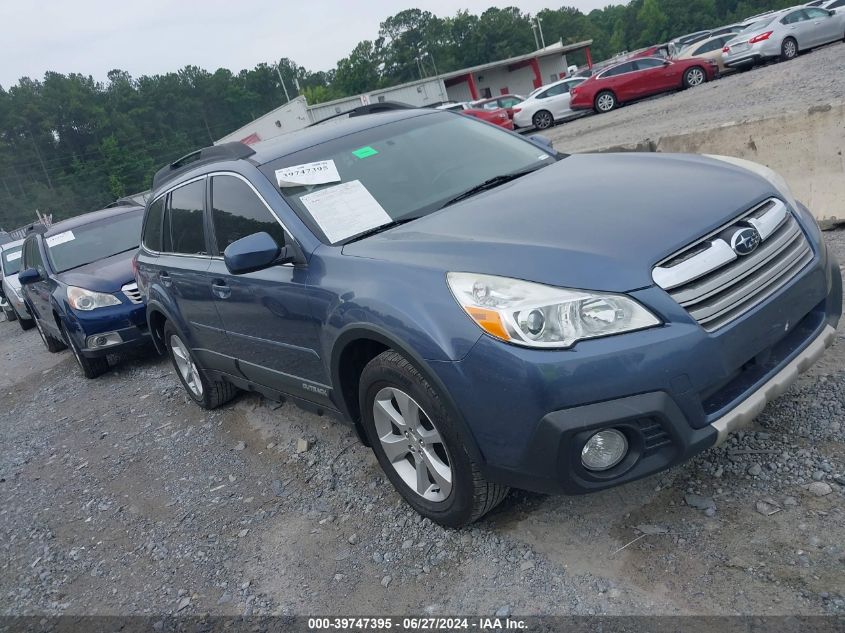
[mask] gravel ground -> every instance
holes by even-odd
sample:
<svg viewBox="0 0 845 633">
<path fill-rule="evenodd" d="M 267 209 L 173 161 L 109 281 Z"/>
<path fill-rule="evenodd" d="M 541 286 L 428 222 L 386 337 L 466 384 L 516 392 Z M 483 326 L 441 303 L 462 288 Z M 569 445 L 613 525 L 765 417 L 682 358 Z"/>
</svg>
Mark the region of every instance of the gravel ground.
<svg viewBox="0 0 845 633">
<path fill-rule="evenodd" d="M 661 136 L 705 130 L 718 126 L 792 113 L 799 117 L 810 108 L 845 103 L 845 43 L 836 43 L 804 54 L 790 62 L 774 63 L 745 72 L 734 73 L 691 90 L 682 91 L 634 103 L 607 114 L 589 116 L 559 125 L 544 132 L 561 152 L 578 152 L 657 139 Z"/>
<path fill-rule="evenodd" d="M 248 394 L 212 413 L 189 403 L 168 361 L 143 353 L 115 360 L 114 371 L 92 382 L 80 378 L 70 353 L 48 354 L 35 331 L 22 332 L 16 323 L 0 323 L 0 615 L 47 614 L 482 614 L 845 614 L 845 345 L 841 326 L 837 345 L 781 399 L 767 408 L 751 429 L 686 464 L 634 484 L 584 497 L 552 497 L 515 491 L 486 519 L 461 532 L 439 528 L 412 512 L 387 483 L 372 455 L 341 424 Z M 555 128 L 559 147 L 623 142 L 628 117 L 647 115 L 632 132 L 650 137 L 696 125 L 763 115 L 841 98 L 845 46 L 835 45 L 796 60 Z M 845 261 L 845 230 L 824 234 L 840 261 Z M 735 82 L 743 83 L 742 98 L 725 100 Z M 300 438 L 312 441 L 310 451 L 296 452 Z"/>
</svg>

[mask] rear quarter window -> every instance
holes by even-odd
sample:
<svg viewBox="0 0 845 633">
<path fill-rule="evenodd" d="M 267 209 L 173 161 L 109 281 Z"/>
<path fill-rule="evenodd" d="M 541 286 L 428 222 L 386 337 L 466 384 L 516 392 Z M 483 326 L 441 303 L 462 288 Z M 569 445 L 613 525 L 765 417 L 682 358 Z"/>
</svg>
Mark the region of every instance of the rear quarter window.
<svg viewBox="0 0 845 633">
<path fill-rule="evenodd" d="M 152 251 L 158 252 L 162 250 L 162 223 L 164 207 L 166 196 L 162 196 L 150 205 L 145 221 L 143 231 L 142 241 L 145 247 Z"/>
</svg>

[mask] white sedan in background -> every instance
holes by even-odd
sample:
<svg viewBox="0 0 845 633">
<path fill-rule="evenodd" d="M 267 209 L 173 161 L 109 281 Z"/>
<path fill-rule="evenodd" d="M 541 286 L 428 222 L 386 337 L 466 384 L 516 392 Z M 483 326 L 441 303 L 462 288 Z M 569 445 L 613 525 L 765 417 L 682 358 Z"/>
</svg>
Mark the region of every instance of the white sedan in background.
<svg viewBox="0 0 845 633">
<path fill-rule="evenodd" d="M 573 111 L 569 106 L 570 100 L 570 90 L 584 81 L 584 77 L 571 77 L 539 88 L 532 92 L 524 101 L 513 108 L 513 121 L 516 127 L 523 128 L 529 128 L 533 127 L 541 130 L 549 128 L 557 121 L 583 116 L 584 112 Z"/>
</svg>

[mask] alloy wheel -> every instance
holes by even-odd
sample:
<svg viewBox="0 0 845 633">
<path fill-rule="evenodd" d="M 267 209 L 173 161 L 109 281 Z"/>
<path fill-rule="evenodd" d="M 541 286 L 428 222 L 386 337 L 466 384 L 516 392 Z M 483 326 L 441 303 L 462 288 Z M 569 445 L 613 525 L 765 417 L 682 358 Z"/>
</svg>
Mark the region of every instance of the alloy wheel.
<svg viewBox="0 0 845 633">
<path fill-rule="evenodd" d="M 544 111 L 537 113 L 534 117 L 534 123 L 536 128 L 541 129 L 546 129 L 550 127 L 553 123 L 552 118 L 550 113 Z"/>
<path fill-rule="evenodd" d="M 599 110 L 606 112 L 612 110 L 615 104 L 615 100 L 613 96 L 609 94 L 603 94 L 598 98 L 597 103 Z"/>
<path fill-rule="evenodd" d="M 195 397 L 202 398 L 203 392 L 203 387 L 198 370 L 187 348 L 178 336 L 174 334 L 170 337 L 170 346 L 176 366 L 181 376 L 188 388 Z"/>
<path fill-rule="evenodd" d="M 697 68 L 694 68 L 688 71 L 687 78 L 687 82 L 689 86 L 697 86 L 703 83 L 705 78 L 703 71 Z"/>
<path fill-rule="evenodd" d="M 425 412 L 409 395 L 395 387 L 385 387 L 378 391 L 373 403 L 373 412 L 375 427 L 383 451 L 394 469 L 406 485 L 424 499 L 434 502 L 441 502 L 448 498 L 453 485 L 453 472 L 450 458 L 442 437 Z"/>
<path fill-rule="evenodd" d="M 791 59 L 795 57 L 797 53 L 797 48 L 796 43 L 792 40 L 787 40 L 783 45 L 783 49 L 784 55 L 787 59 Z"/>
</svg>

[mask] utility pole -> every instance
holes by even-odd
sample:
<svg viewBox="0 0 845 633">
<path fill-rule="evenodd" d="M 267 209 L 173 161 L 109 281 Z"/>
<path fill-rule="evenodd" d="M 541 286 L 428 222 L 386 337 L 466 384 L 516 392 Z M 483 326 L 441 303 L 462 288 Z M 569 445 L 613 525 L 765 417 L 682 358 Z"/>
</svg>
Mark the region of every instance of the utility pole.
<svg viewBox="0 0 845 633">
<path fill-rule="evenodd" d="M 281 85 L 285 94 L 286 99 L 286 103 L 290 101 L 290 99 L 286 86 L 279 68 L 279 65 L 276 65 L 276 71 L 281 83 Z"/>
<path fill-rule="evenodd" d="M 537 31 L 537 27 L 536 23 L 532 20 L 531 24 L 532 30 L 534 36 L 535 44 L 535 50 L 539 50 L 540 46 L 539 43 Z"/>
<path fill-rule="evenodd" d="M 546 47 L 543 34 L 541 22 L 541 18 L 537 14 L 536 19 L 540 37 L 540 41 L 542 48 Z"/>
</svg>

